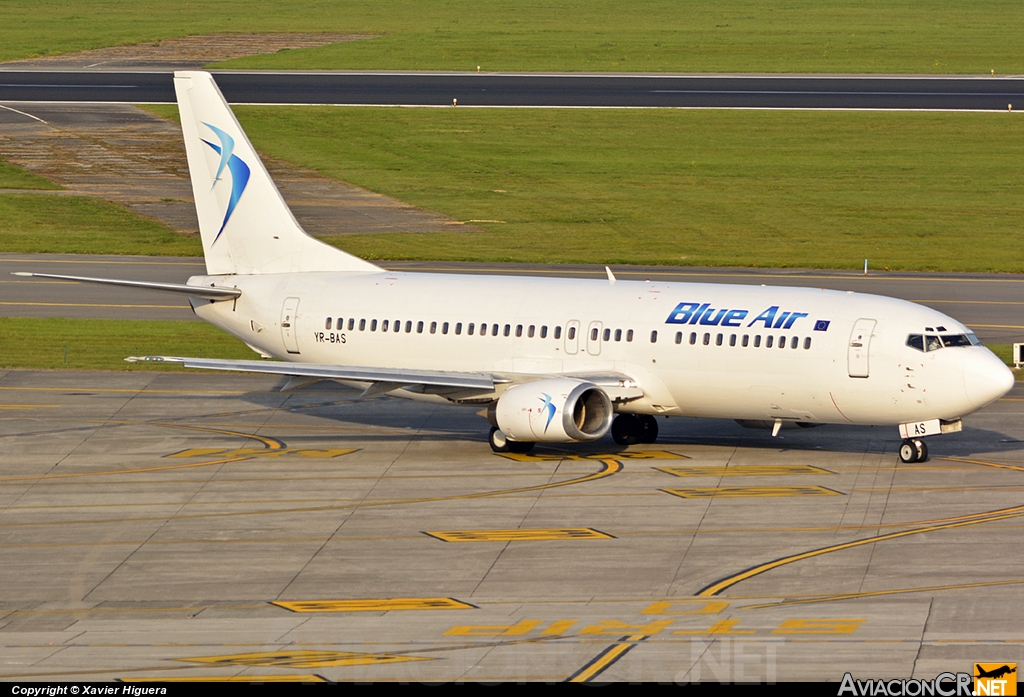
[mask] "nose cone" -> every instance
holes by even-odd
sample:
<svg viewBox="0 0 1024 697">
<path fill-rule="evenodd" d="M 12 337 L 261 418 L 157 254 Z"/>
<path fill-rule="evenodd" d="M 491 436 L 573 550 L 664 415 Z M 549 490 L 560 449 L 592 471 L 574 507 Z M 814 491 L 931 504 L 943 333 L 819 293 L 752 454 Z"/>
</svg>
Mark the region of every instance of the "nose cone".
<svg viewBox="0 0 1024 697">
<path fill-rule="evenodd" d="M 974 407 L 979 409 L 1001 397 L 1011 389 L 1014 383 L 1013 373 L 992 353 L 986 349 L 972 351 L 972 355 L 967 358 L 964 368 L 965 389 L 968 400 Z"/>
</svg>

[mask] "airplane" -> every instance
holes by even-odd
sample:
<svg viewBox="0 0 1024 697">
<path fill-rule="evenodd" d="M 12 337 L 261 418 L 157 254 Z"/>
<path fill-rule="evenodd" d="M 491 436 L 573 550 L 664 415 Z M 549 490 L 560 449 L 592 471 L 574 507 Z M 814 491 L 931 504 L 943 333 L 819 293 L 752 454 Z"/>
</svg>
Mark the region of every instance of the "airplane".
<svg viewBox="0 0 1024 697">
<path fill-rule="evenodd" d="M 894 298 L 822 289 L 617 280 L 608 267 L 606 280 L 392 272 L 313 238 L 296 221 L 209 72 L 180 71 L 174 80 L 207 272 L 176 284 L 18 272 L 22 275 L 163 290 L 186 295 L 196 315 L 248 343 L 264 360 L 232 360 L 162 356 L 130 357 L 125 360 L 176 363 L 190 368 L 275 374 L 292 378 L 289 385 L 326 378 L 363 388 L 363 395 L 382 394 L 477 407 L 490 422 L 490 447 L 496 452 L 527 452 L 537 443 L 570 443 L 611 437 L 620 445 L 656 442 L 659 416 L 726 418 L 778 432 L 784 427 L 838 424 L 898 426 L 902 439 L 898 459 L 908 463 L 928 459 L 924 437 L 961 430 L 961 418 L 1002 397 L 1015 383 L 1011 371 L 963 324 L 932 309 Z"/>
</svg>

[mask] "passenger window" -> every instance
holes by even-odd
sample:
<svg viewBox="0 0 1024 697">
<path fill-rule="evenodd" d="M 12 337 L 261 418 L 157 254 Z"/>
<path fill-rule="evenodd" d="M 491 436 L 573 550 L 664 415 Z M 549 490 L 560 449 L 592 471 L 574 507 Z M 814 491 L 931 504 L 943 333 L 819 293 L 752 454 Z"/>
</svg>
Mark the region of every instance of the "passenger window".
<svg viewBox="0 0 1024 697">
<path fill-rule="evenodd" d="M 743 335 L 741 343 L 742 347 L 748 347 L 749 341 L 749 335 Z"/>
<path fill-rule="evenodd" d="M 716 337 L 716 346 L 722 346 L 723 342 L 723 334 L 719 333 Z"/>
<path fill-rule="evenodd" d="M 412 321 L 406 321 L 405 328 L 405 333 L 411 333 L 412 329 Z M 419 321 L 419 333 L 422 333 L 422 329 L 423 323 Z"/>
<path fill-rule="evenodd" d="M 543 339 L 547 337 L 547 334 L 548 328 L 545 324 L 541 326 L 540 334 L 540 338 Z"/>
<path fill-rule="evenodd" d="M 603 340 L 606 341 L 606 342 L 610 340 L 610 334 L 611 330 L 606 328 L 604 331 L 603 336 Z"/>
<path fill-rule="evenodd" d="M 444 322 L 442 326 L 442 333 L 443 335 L 447 335 L 449 330 L 449 324 L 448 322 Z"/>
<path fill-rule="evenodd" d="M 467 329 L 467 335 L 473 336 L 472 335 L 474 334 L 475 324 L 473 323 L 469 323 Z"/>
<path fill-rule="evenodd" d="M 591 334 L 591 341 L 596 341 L 598 338 L 599 331 L 596 327 L 592 329 Z"/>
<path fill-rule="evenodd" d="M 328 317 L 326 320 L 325 325 L 325 329 L 329 331 L 332 327 L 332 318 Z"/>
<path fill-rule="evenodd" d="M 779 347 L 780 349 L 784 349 L 786 347 L 787 339 L 785 336 L 781 336 L 779 342 Z"/>
<path fill-rule="evenodd" d="M 616 342 L 620 342 L 622 338 L 622 330 L 620 329 L 616 329 L 614 339 Z"/>
<path fill-rule="evenodd" d="M 657 342 L 658 334 L 657 330 L 653 330 L 651 334 L 650 340 L 652 344 Z"/>
<path fill-rule="evenodd" d="M 791 347 L 793 349 L 797 349 L 799 344 L 799 339 L 798 337 L 794 337 L 792 338 Z"/>
<path fill-rule="evenodd" d="M 755 348 L 760 347 L 761 343 L 761 336 L 759 335 L 755 335 L 754 339 L 754 343 L 753 345 Z"/>
<path fill-rule="evenodd" d="M 703 339 L 702 343 L 706 346 L 710 344 L 710 335 L 709 333 L 705 333 L 703 337 Z"/>
<path fill-rule="evenodd" d="M 491 334 L 493 336 L 498 336 L 499 334 L 499 326 L 498 324 L 494 324 L 492 325 Z"/>
<path fill-rule="evenodd" d="M 689 339 L 689 343 L 690 345 L 694 345 L 695 344 L 697 339 L 697 335 L 696 332 L 691 332 Z"/>
<path fill-rule="evenodd" d="M 535 335 L 535 325 L 529 325 L 527 334 L 529 338 L 533 338 Z"/>
<path fill-rule="evenodd" d="M 422 334 L 424 329 L 424 322 L 420 320 L 417 324 L 417 332 L 418 334 Z"/>
<path fill-rule="evenodd" d="M 561 327 L 557 325 L 554 329 L 553 338 L 556 340 L 560 339 L 561 335 Z"/>
<path fill-rule="evenodd" d="M 773 335 L 768 335 L 765 340 L 765 347 L 768 348 L 772 348 L 774 339 Z"/>
<path fill-rule="evenodd" d="M 675 343 L 677 344 L 681 344 L 682 342 L 682 332 L 677 332 L 675 336 Z"/>
<path fill-rule="evenodd" d="M 571 341 L 575 340 L 576 336 L 576 327 L 569 327 L 567 333 L 567 340 Z M 557 329 L 556 331 L 556 339 L 557 337 Z"/>
<path fill-rule="evenodd" d="M 397 333 L 398 332 L 400 332 L 401 328 L 401 321 L 396 319 L 393 323 L 393 331 Z"/>
<path fill-rule="evenodd" d="M 387 332 L 389 327 L 389 321 L 384 319 L 381 325 L 381 331 L 383 332 Z"/>
<path fill-rule="evenodd" d="M 378 322 L 376 319 L 372 319 L 370 325 L 370 331 L 372 332 L 376 331 Z"/>
<path fill-rule="evenodd" d="M 366 320 L 364 319 L 360 319 L 359 326 L 359 331 L 364 331 L 366 328 Z"/>
<path fill-rule="evenodd" d="M 523 325 L 516 325 L 515 335 L 517 338 L 521 338 L 523 333 Z"/>
<path fill-rule="evenodd" d="M 351 317 L 348 321 L 348 330 L 351 331 L 355 328 L 354 327 L 355 319 Z"/>
<path fill-rule="evenodd" d="M 730 337 L 729 343 L 730 347 L 734 347 L 736 346 L 736 342 L 737 336 L 733 333 Z"/>
<path fill-rule="evenodd" d="M 810 348 L 811 344 L 811 339 L 810 337 L 806 337 L 804 341 L 804 349 L 807 350 Z"/>
<path fill-rule="evenodd" d="M 505 325 L 504 326 L 504 336 L 506 337 L 510 336 L 511 330 L 511 325 L 507 324 Z"/>
<path fill-rule="evenodd" d="M 462 323 L 460 322 L 461 323 L 456 323 L 455 328 L 455 332 L 453 332 L 457 335 L 461 335 L 462 329 Z"/>
</svg>

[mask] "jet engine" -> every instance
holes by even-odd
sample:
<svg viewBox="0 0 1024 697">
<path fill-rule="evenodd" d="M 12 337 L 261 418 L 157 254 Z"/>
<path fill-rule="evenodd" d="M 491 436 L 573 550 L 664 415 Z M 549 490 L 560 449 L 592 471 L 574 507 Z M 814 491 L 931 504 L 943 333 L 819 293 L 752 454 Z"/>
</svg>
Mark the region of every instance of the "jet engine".
<svg viewBox="0 0 1024 697">
<path fill-rule="evenodd" d="M 524 442 L 564 442 L 597 440 L 609 431 L 614 414 L 610 398 L 602 389 L 591 383 L 565 378 L 552 378 L 509 387 L 494 405 L 492 421 L 509 440 Z"/>
</svg>

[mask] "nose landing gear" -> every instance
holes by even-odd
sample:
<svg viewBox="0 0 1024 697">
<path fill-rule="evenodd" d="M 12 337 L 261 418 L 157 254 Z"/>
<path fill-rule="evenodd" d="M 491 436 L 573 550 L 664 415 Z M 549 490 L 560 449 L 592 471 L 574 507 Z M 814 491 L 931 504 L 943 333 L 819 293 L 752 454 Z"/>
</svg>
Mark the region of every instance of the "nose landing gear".
<svg viewBox="0 0 1024 697">
<path fill-rule="evenodd" d="M 902 463 L 909 463 L 922 462 L 928 460 L 928 451 L 927 446 L 923 440 L 919 439 L 905 439 L 901 444 L 899 451 L 899 458 Z"/>
</svg>

